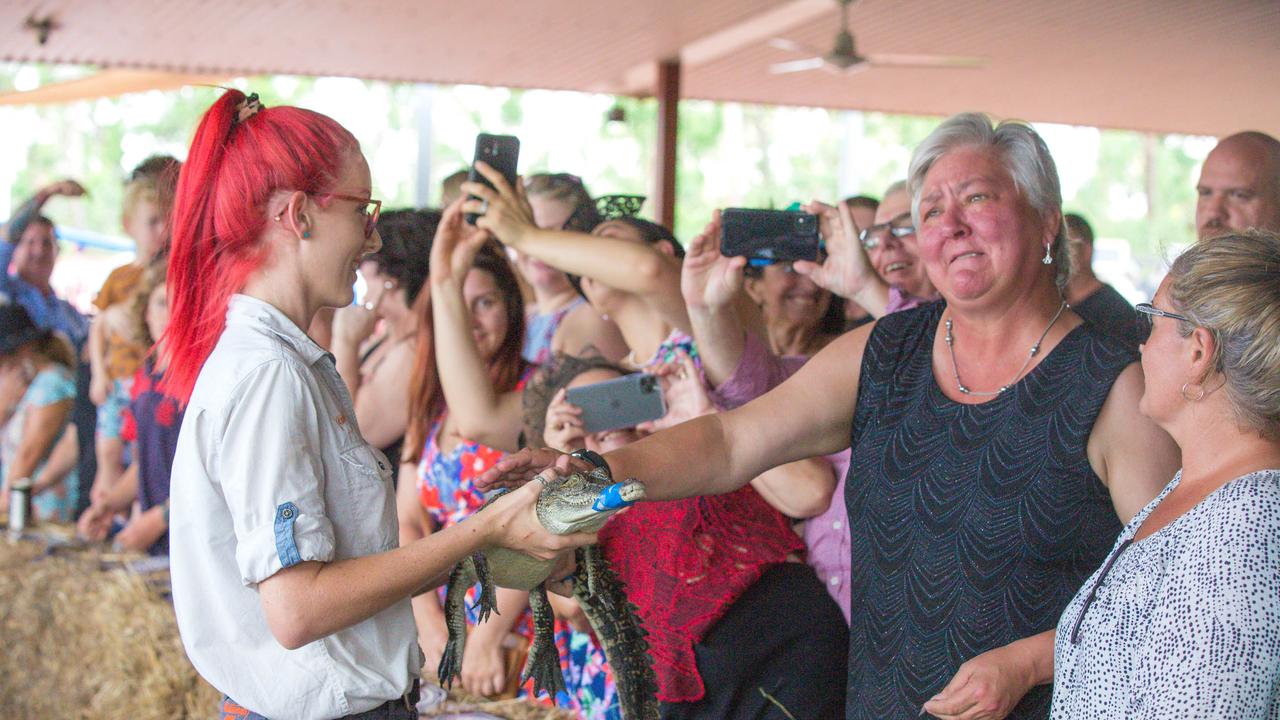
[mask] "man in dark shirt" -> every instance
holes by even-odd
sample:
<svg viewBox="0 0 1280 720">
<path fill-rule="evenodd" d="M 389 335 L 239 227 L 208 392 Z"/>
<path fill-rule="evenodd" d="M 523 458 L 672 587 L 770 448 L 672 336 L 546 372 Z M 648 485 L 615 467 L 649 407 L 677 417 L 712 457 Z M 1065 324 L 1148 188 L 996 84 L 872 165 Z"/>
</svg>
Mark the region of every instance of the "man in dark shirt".
<svg viewBox="0 0 1280 720">
<path fill-rule="evenodd" d="M 1111 286 L 1103 283 L 1095 276 L 1091 267 L 1094 237 L 1091 226 L 1082 216 L 1069 212 L 1065 216 L 1072 263 L 1072 273 L 1066 289 L 1066 299 L 1073 311 L 1100 330 L 1122 341 L 1135 350 L 1145 338 L 1140 337 L 1139 324 L 1133 307 Z"/>
</svg>

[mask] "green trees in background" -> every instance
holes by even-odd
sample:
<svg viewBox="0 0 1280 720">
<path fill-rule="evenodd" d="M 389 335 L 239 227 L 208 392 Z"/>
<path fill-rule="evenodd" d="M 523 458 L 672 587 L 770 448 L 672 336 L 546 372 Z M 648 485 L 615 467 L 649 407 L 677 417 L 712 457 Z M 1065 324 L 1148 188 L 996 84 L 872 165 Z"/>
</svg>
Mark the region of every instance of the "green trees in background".
<svg viewBox="0 0 1280 720">
<path fill-rule="evenodd" d="M 482 130 L 522 136 L 521 172 L 574 172 L 596 193 L 651 194 L 654 181 L 657 106 L 653 100 L 543 91 L 471 87 L 430 87 L 343 79 L 274 76 L 237 79 L 232 84 L 258 92 L 266 105 L 297 104 L 330 114 L 355 132 L 370 160 L 376 191 L 388 207 L 413 205 L 425 193 L 418 187 L 421 127 L 429 124 L 431 137 L 428 198 L 437 201 L 439 180 L 470 162 L 475 133 Z M 715 207 L 784 207 L 794 201 L 861 193 L 877 195 L 891 182 L 904 177 L 911 149 L 937 124 L 937 118 L 686 101 L 681 106 L 676 233 L 683 239 L 700 230 Z M 0 154 L 0 191 L 7 190 L 11 207 L 47 182 L 66 176 L 79 178 L 91 191 L 88 201 L 54 203 L 49 210 L 59 222 L 113 235 L 122 235 L 119 213 L 123 179 L 133 164 L 158 151 L 182 157 L 198 119 L 220 91 L 215 88 L 188 88 L 53 106 L 0 108 L 0 125 L 13 145 Z M 1055 133 L 1046 132 L 1063 173 L 1067 208 L 1088 216 L 1100 237 L 1125 239 L 1144 276 L 1163 273 L 1162 256 L 1193 241 L 1194 174 L 1211 143 L 1205 139 L 1072 129 L 1087 136 L 1082 146 L 1054 147 Z M 37 72 L 40 85 L 88 72 L 79 68 L 23 66 L 22 73 Z M 605 112 L 615 104 L 625 110 L 625 122 L 607 122 Z M 11 88 L 17 72 L 0 74 L 0 88 Z"/>
</svg>

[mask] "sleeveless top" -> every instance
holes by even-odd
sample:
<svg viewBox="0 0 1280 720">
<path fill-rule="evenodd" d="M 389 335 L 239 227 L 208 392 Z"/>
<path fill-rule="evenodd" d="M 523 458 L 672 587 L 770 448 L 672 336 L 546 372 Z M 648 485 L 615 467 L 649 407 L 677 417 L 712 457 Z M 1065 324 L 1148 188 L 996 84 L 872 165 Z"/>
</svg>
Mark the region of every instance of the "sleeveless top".
<svg viewBox="0 0 1280 720">
<path fill-rule="evenodd" d="M 977 406 L 954 402 L 943 394 L 932 371 L 932 348 L 944 301 L 883 317 L 871 333 L 864 356 L 851 438 L 852 456 L 846 487 L 851 543 L 851 618 L 847 718 L 916 717 L 924 703 L 944 688 L 962 663 L 986 651 L 1056 627 L 1059 616 L 1083 582 L 1103 561 L 1121 527 L 1107 489 L 1091 469 L 1086 452 L 1089 434 L 1115 379 L 1137 356 L 1086 323 L 1072 330 L 1040 363 L 1005 393 Z M 1033 687 L 1008 718 L 1048 718 L 1051 687 Z"/>
<path fill-rule="evenodd" d="M 528 362 L 538 365 L 545 365 L 550 361 L 553 354 L 552 345 L 556 331 L 568 314 L 586 302 L 585 298 L 577 297 L 572 302 L 553 312 L 544 314 L 534 313 L 527 317 L 522 357 Z"/>
<path fill-rule="evenodd" d="M 628 596 L 645 626 L 658 685 L 657 699 L 669 703 L 698 701 L 706 694 L 694 647 L 739 598 L 772 566 L 787 561 L 788 555 L 804 553 L 804 544 L 786 519 L 749 485 L 729 493 L 667 501 L 638 503 L 610 520 L 599 532 L 600 548 L 626 586 Z M 673 361 L 679 348 L 700 364 L 693 338 L 675 329 L 645 365 Z"/>
</svg>

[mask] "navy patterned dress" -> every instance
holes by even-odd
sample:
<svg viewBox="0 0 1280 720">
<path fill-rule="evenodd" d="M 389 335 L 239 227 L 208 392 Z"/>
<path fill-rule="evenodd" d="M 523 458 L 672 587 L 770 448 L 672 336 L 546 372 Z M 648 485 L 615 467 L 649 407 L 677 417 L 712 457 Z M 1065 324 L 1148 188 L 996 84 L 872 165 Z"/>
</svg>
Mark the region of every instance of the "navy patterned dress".
<svg viewBox="0 0 1280 720">
<path fill-rule="evenodd" d="M 852 543 L 851 582 L 852 593 L 847 718 L 909 718 L 918 716 L 922 705 L 944 688 L 964 661 L 984 652 L 1055 627 L 1062 610 L 1108 552 L 1121 527 L 1108 492 L 1089 465 L 1086 449 L 1090 431 L 1116 377 L 1137 355 L 1085 323 L 1073 330 L 1029 373 L 1004 394 L 977 406 L 954 402 L 943 394 L 932 371 L 932 346 L 945 303 L 937 302 L 885 317 L 872 331 L 864 356 L 851 440 L 853 456 L 845 489 Z M 1044 686 L 1031 690 L 1009 718 L 1048 718 L 1051 689 Z"/>
</svg>

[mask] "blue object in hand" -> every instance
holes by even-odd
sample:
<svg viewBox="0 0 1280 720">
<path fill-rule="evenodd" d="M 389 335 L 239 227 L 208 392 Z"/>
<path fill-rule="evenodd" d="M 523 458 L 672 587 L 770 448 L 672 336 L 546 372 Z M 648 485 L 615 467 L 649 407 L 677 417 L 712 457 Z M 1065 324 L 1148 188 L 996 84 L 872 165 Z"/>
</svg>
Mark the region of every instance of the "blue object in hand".
<svg viewBox="0 0 1280 720">
<path fill-rule="evenodd" d="M 634 501 L 628 501 L 622 497 L 620 490 L 627 483 L 619 482 L 604 488 L 597 497 L 593 504 L 593 510 L 600 512 L 617 510 L 634 504 Z"/>
</svg>

